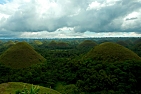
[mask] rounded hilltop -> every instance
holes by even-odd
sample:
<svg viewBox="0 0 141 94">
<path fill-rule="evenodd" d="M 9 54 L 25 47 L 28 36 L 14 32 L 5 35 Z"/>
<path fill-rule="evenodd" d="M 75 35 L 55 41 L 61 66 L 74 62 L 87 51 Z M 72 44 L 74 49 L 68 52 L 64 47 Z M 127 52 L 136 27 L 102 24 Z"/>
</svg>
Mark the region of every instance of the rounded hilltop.
<svg viewBox="0 0 141 94">
<path fill-rule="evenodd" d="M 65 48 L 70 46 L 65 42 L 58 42 L 57 44 L 58 48 Z"/>
<path fill-rule="evenodd" d="M 111 62 L 122 61 L 135 59 L 136 60 L 141 60 L 141 58 L 135 53 L 127 48 L 124 48 L 126 47 L 120 45 L 116 43 L 110 42 L 104 42 L 106 43 L 101 43 L 101 44 L 95 47 L 91 50 L 85 55 L 85 58 L 90 58 L 97 61 L 106 61 Z"/>
<path fill-rule="evenodd" d="M 31 65 L 40 63 L 45 61 L 45 58 L 43 57 L 38 53 L 34 50 L 34 48 L 27 43 L 25 42 L 20 42 L 16 43 L 16 44 L 12 46 L 3 53 L 0 57 L 0 63 L 2 63 L 13 68 L 23 68 L 31 66 Z"/>
<path fill-rule="evenodd" d="M 85 40 L 77 46 L 80 48 L 85 47 L 93 47 L 97 45 L 97 43 L 91 40 Z"/>
</svg>

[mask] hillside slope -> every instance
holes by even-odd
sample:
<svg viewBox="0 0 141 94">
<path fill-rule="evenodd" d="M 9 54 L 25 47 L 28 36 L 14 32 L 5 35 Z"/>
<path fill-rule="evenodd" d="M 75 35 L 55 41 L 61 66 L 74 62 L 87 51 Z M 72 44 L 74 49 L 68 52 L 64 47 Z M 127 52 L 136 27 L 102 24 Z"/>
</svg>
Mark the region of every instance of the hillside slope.
<svg viewBox="0 0 141 94">
<path fill-rule="evenodd" d="M 77 46 L 80 48 L 85 47 L 87 48 L 88 47 L 93 47 L 97 45 L 97 43 L 91 40 L 85 40 Z"/>
<path fill-rule="evenodd" d="M 33 64 L 35 64 L 40 63 L 45 61 L 45 58 L 43 57 L 34 50 L 33 47 L 28 44 L 29 43 L 24 42 L 20 42 L 16 44 L 5 51 L 0 57 L 0 62 L 8 66 L 11 66 L 13 68 L 23 68 L 31 66 Z"/>
<path fill-rule="evenodd" d="M 107 42 L 103 43 L 97 46 L 87 53 L 85 57 L 88 58 L 90 58 L 94 60 L 104 61 L 108 61 L 112 62 L 117 61 L 121 61 L 134 59 L 141 60 L 141 58 L 136 54 L 132 51 L 127 48 L 124 47 L 118 44 L 110 42 Z"/>
<path fill-rule="evenodd" d="M 30 84 L 19 82 L 7 82 L 9 83 L 4 83 L 0 84 L 0 94 L 16 94 L 14 93 L 18 90 L 22 90 L 25 85 L 26 87 L 29 91 L 32 85 Z M 52 89 L 40 86 L 39 85 L 40 92 L 39 90 L 39 94 L 62 94 Z M 38 85 L 33 85 L 36 86 Z"/>
</svg>

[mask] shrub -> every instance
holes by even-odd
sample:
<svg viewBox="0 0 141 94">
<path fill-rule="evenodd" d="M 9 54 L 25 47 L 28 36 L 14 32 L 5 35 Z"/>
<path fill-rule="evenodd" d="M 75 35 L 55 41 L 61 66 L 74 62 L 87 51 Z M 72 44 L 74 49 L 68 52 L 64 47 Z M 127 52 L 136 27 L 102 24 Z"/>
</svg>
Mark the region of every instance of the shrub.
<svg viewBox="0 0 141 94">
<path fill-rule="evenodd" d="M 40 90 L 38 86 L 33 86 L 33 84 L 29 90 L 25 87 L 27 86 L 24 86 L 23 90 L 19 91 L 21 90 L 18 90 L 14 93 L 17 94 L 38 94 L 39 90 Z"/>
</svg>

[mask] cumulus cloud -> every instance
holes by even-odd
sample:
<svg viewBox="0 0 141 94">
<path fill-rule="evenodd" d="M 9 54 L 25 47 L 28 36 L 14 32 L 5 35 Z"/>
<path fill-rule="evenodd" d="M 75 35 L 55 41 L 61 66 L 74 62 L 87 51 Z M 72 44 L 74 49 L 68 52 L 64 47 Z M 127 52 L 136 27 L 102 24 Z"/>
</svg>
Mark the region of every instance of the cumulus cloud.
<svg viewBox="0 0 141 94">
<path fill-rule="evenodd" d="M 91 7 L 93 8 L 89 10 L 84 12 L 83 14 L 78 15 L 78 19 L 77 17 L 78 20 L 80 15 L 81 19 L 80 17 L 81 20 L 79 21 L 81 21 L 76 29 L 78 31 L 84 31 L 82 30 L 87 31 L 85 30 L 96 32 L 104 32 L 121 31 L 126 31 L 124 27 L 122 27 L 124 16 L 125 18 L 127 14 L 128 15 L 134 11 L 138 11 L 138 10 L 140 7 L 141 6 L 140 3 L 136 2 L 132 2 L 131 0 L 124 0 L 124 2 L 115 2 L 113 5 L 112 3 L 108 5 L 108 4 L 105 3 L 100 5 L 101 4 L 97 3 L 97 6 L 99 6 L 99 8 L 95 7 Z M 140 22 L 139 20 L 136 21 Z M 130 23 L 129 21 L 128 23 Z M 125 2 L 126 1 L 128 2 Z M 81 16 L 82 15 L 84 16 Z M 82 18 L 83 17 L 85 18 Z"/>
<path fill-rule="evenodd" d="M 93 32 L 99 33 L 100 32 L 134 32 L 141 33 L 141 0 L 8 0 L 10 1 L 6 0 L 0 3 L 0 32 L 10 31 L 13 32 L 41 32 L 39 31 L 55 32 L 60 28 L 65 28 L 63 27 L 71 28 L 75 32 L 79 32 L 83 33 L 88 31 Z M 66 32 L 68 32 L 67 29 Z"/>
</svg>

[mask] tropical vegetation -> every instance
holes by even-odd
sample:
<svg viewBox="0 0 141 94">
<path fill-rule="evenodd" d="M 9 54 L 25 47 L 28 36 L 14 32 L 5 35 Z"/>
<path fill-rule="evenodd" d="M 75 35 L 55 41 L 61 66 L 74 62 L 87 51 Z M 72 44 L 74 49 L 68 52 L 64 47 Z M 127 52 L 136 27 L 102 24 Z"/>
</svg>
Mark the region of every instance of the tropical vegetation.
<svg viewBox="0 0 141 94">
<path fill-rule="evenodd" d="M 37 40 L 39 41 L 32 40 L 24 42 L 19 42 L 22 40 L 15 41 L 11 40 L 10 42 L 0 41 L 0 54 L 1 52 L 0 61 L 0 94 L 7 94 L 11 93 L 12 94 L 24 92 L 29 92 L 34 90 L 40 94 L 81 94 L 141 94 L 141 60 L 140 58 L 141 54 L 140 47 L 141 41 L 137 38 L 125 38 L 118 39 L 114 39 L 96 39 L 98 40 L 90 39 L 96 44 L 90 49 L 90 44 L 87 48 L 87 45 L 83 46 L 83 49 L 79 46 L 84 42 L 82 41 L 89 42 L 91 41 L 85 41 L 86 39 L 72 39 L 58 40 L 60 39 L 52 40 Z M 22 63 L 27 67 L 19 67 L 23 58 L 20 57 L 25 57 L 26 62 Z M 42 62 L 38 63 L 38 62 L 34 60 L 39 57 L 44 58 Z M 119 40 L 126 41 L 126 46 L 119 44 Z M 28 57 L 32 58 L 30 53 L 34 52 L 37 56 L 32 59 L 27 58 Z M 14 43 L 8 47 L 4 45 L 8 43 Z M 13 66 L 7 65 L 12 63 L 16 64 Z M 14 61 L 17 63 L 10 62 L 15 59 L 19 59 Z M 20 51 L 23 49 L 31 49 L 29 50 Z M 31 59 L 34 62 L 31 65 Z M 26 87 L 24 86 L 26 82 Z M 85 50 L 88 48 L 89 50 Z M 14 54 L 18 54 L 18 56 Z M 39 86 L 39 88 L 36 87 Z M 23 53 L 28 53 L 26 54 Z"/>
</svg>

